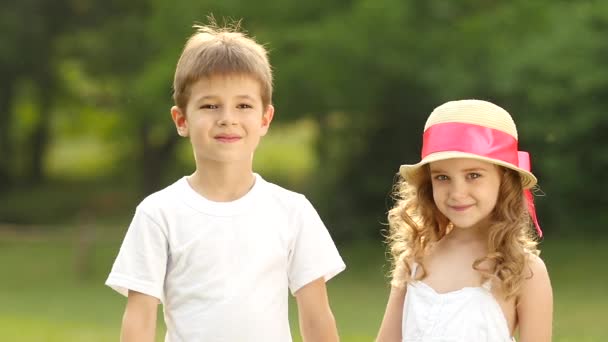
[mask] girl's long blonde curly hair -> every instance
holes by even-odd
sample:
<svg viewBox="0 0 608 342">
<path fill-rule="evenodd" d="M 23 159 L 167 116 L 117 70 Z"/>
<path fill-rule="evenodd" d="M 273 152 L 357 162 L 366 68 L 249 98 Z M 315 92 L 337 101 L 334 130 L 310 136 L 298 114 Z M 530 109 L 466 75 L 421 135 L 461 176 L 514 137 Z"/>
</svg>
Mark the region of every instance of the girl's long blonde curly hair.
<svg viewBox="0 0 608 342">
<path fill-rule="evenodd" d="M 444 237 L 448 232 L 449 221 L 439 210 L 434 202 L 429 165 L 424 165 L 406 181 L 401 176 L 394 188 L 395 205 L 388 213 L 389 226 L 387 239 L 392 261 L 392 285 L 401 287 L 410 281 L 422 279 L 426 274 L 423 261 L 424 256 L 432 245 Z M 487 244 L 488 254 L 474 262 L 472 267 L 482 274 L 483 279 L 497 279 L 502 286 L 502 292 L 508 299 L 518 294 L 525 272 L 529 253 L 540 254 L 532 229 L 531 220 L 526 207 L 519 173 L 512 170 L 499 166 L 502 176 L 497 203 L 491 214 Z M 412 266 L 416 262 L 421 270 L 413 280 L 411 276 Z M 490 268 L 479 268 L 481 264 L 489 261 Z"/>
</svg>

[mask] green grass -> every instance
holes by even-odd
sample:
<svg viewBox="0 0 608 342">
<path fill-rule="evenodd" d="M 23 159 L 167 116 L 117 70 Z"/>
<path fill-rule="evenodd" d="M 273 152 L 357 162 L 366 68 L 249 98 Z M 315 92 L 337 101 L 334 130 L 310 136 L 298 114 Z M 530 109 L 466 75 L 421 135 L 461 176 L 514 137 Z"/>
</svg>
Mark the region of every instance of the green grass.
<svg viewBox="0 0 608 342">
<path fill-rule="evenodd" d="M 101 230 L 95 235 L 97 240 L 87 254 L 78 248 L 78 234 L 66 230 L 52 235 L 0 236 L 0 259 L 3 267 L 0 287 L 0 341 L 9 341 L 88 342 L 117 340 L 125 299 L 102 285 L 120 244 L 120 232 Z M 584 240 L 545 240 L 543 254 L 552 278 L 555 300 L 554 341 L 608 341 L 608 327 L 605 322 L 605 312 L 608 305 L 608 277 L 604 263 L 608 258 L 608 240 L 585 241 Z M 330 282 L 328 286 L 332 308 L 337 320 L 342 340 L 347 342 L 372 341 L 380 324 L 388 293 L 383 245 L 379 242 L 365 242 L 339 247 L 349 268 Z M 298 342 L 296 310 L 292 300 L 290 309 L 294 338 Z M 158 341 L 162 341 L 163 325 L 159 323 Z"/>
<path fill-rule="evenodd" d="M 67 222 L 79 222 L 95 220 L 102 218 L 104 222 L 113 221 L 124 221 L 124 217 L 130 216 L 141 197 L 137 192 L 136 184 L 112 183 L 102 179 L 95 181 L 76 181 L 56 180 L 39 186 L 29 185 L 20 186 L 5 192 L 0 192 L 0 223 L 10 223 L 19 224 L 21 230 L 25 227 L 51 229 L 64 227 Z"/>
</svg>

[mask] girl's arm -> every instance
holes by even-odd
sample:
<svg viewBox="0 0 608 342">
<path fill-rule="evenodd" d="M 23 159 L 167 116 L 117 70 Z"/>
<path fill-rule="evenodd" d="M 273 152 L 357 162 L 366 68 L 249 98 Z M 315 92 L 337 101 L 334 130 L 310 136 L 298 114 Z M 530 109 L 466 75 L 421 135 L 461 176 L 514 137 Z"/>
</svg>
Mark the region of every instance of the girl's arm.
<svg viewBox="0 0 608 342">
<path fill-rule="evenodd" d="M 398 287 L 392 286 L 385 313 L 376 342 L 402 342 L 402 326 L 403 308 L 406 290 L 406 287 Z"/>
<path fill-rule="evenodd" d="M 158 299 L 154 297 L 138 292 L 129 290 L 127 303 L 122 323 L 121 338 L 121 342 L 153 342 L 155 339 L 157 311 Z"/>
<path fill-rule="evenodd" d="M 335 342 L 339 341 L 335 320 L 329 304 L 325 281 L 323 276 L 309 283 L 298 290 L 295 294 L 298 308 L 300 331 L 304 342 L 314 341 L 315 342 Z"/>
<path fill-rule="evenodd" d="M 532 255 L 529 260 L 530 275 L 523 280 L 521 292 L 518 299 L 517 312 L 519 331 L 519 338 L 520 342 L 550 342 L 552 337 L 553 296 L 549 276 L 544 262 L 537 255 Z"/>
</svg>

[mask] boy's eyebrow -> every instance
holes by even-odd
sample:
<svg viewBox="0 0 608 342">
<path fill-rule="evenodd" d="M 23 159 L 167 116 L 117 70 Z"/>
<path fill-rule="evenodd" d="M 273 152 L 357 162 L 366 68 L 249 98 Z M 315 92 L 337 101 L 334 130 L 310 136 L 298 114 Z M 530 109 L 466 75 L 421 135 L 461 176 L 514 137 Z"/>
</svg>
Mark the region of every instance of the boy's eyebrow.
<svg viewBox="0 0 608 342">
<path fill-rule="evenodd" d="M 249 95 L 238 95 L 235 97 L 240 98 L 242 98 L 251 100 L 255 100 L 255 98 Z"/>
<path fill-rule="evenodd" d="M 196 100 L 194 101 L 199 102 L 204 100 L 217 99 L 218 97 L 219 96 L 211 95 L 204 95 L 194 99 Z"/>
<path fill-rule="evenodd" d="M 219 98 L 221 96 L 213 95 L 205 95 L 195 99 L 195 101 L 211 100 L 215 100 Z M 247 94 L 243 95 L 238 95 L 234 97 L 241 99 L 255 100 L 255 98 L 249 95 L 245 95 Z"/>
</svg>

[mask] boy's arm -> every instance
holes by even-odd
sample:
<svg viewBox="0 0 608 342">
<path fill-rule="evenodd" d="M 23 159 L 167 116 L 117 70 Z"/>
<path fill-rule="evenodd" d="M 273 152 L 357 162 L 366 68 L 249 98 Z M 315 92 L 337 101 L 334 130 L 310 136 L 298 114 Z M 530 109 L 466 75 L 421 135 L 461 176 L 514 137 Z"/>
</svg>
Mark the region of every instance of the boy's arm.
<svg viewBox="0 0 608 342">
<path fill-rule="evenodd" d="M 300 328 L 301 334 L 304 342 L 335 342 L 339 341 L 335 320 L 330 307 L 324 278 L 322 277 L 311 282 L 304 286 L 295 293 L 298 308 Z"/>
<path fill-rule="evenodd" d="M 529 267 L 532 274 L 523 280 L 521 292 L 518 299 L 517 311 L 519 330 L 519 340 L 522 342 L 550 342 L 552 337 L 553 295 L 548 272 L 544 263 L 538 256 L 532 255 L 529 259 Z"/>
<path fill-rule="evenodd" d="M 154 297 L 138 292 L 129 290 L 127 303 L 122 323 L 121 338 L 121 342 L 153 342 L 155 339 L 157 311 L 158 299 Z"/>
<path fill-rule="evenodd" d="M 402 327 L 403 307 L 405 298 L 406 288 L 404 287 L 400 287 L 392 286 L 384 316 L 376 342 L 402 342 Z"/>
</svg>

